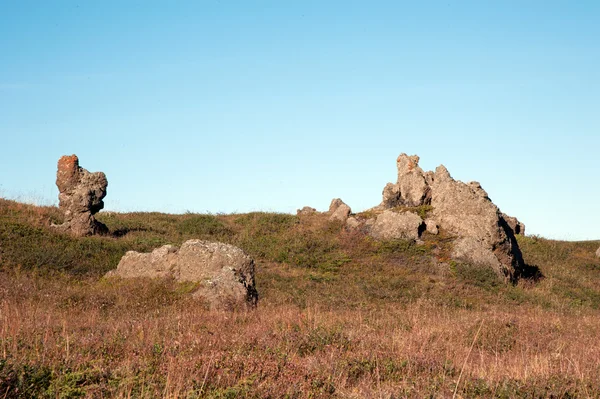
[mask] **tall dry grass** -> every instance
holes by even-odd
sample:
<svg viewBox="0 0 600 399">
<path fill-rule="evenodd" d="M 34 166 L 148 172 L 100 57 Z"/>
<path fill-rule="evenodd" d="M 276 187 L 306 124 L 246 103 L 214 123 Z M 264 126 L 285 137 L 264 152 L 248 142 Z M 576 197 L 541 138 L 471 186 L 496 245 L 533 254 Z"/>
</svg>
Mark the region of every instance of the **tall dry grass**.
<svg viewBox="0 0 600 399">
<path fill-rule="evenodd" d="M 26 275 L 4 277 L 0 310 L 0 348 L 3 367 L 0 391 L 6 397 L 21 397 L 14 379 L 16 374 L 28 379 L 22 365 L 48 370 L 49 374 L 37 390 L 48 395 L 66 391 L 70 397 L 165 397 L 169 398 L 202 397 L 451 397 L 456 388 L 461 397 L 568 397 L 593 397 L 600 394 L 600 347 L 597 334 L 600 328 L 600 320 L 594 312 L 571 314 L 525 307 L 510 309 L 493 306 L 479 310 L 441 307 L 424 299 L 403 306 L 389 305 L 367 309 L 324 309 L 315 303 L 303 309 L 289 305 L 267 305 L 246 313 L 223 313 L 207 311 L 202 305 L 176 293 L 177 287 L 171 283 L 140 281 L 108 285 L 104 282 L 75 283 Z M 456 387 L 463 364 L 464 369 L 460 386 Z"/>
<path fill-rule="evenodd" d="M 599 243 L 563 243 L 535 237 L 519 238 L 527 262 L 539 267 L 544 276 L 543 280 L 506 286 L 484 270 L 446 262 L 444 237 L 427 237 L 424 247 L 405 242 L 376 243 L 318 216 L 304 219 L 275 214 L 217 215 L 112 214 L 103 216 L 114 236 L 77 239 L 55 233 L 46 225 L 61 218 L 54 207 L 41 208 L 0 200 L 0 398 L 281 398 L 341 398 L 462 397 L 535 398 L 600 397 L 600 312 L 600 262 L 592 256 Z M 225 313 L 211 311 L 188 295 L 189 287 L 169 281 L 106 280 L 101 277 L 129 249 L 143 250 L 164 243 L 177 243 L 195 236 L 238 244 L 257 259 L 257 282 L 261 298 L 256 311 Z"/>
</svg>

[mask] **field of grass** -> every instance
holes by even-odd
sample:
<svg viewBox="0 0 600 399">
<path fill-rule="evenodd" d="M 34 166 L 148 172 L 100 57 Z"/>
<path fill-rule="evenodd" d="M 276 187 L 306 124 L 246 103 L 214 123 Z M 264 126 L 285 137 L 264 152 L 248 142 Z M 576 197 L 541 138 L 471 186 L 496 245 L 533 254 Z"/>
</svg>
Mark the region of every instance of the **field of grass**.
<svg viewBox="0 0 600 399">
<path fill-rule="evenodd" d="M 507 286 L 490 271 L 448 260 L 448 239 L 444 236 L 426 236 L 423 246 L 404 241 L 376 242 L 360 234 L 345 231 L 341 224 L 329 222 L 325 215 L 297 216 L 268 213 L 221 215 L 138 213 L 99 213 L 98 218 L 110 228 L 111 236 L 75 238 L 53 231 L 48 224 L 62 221 L 55 207 L 38 207 L 0 199 L 0 398 L 452 398 L 514 398 L 575 398 L 600 397 L 600 261 L 593 256 L 600 242 L 560 242 L 537 237 L 518 237 L 526 262 L 542 274 Z M 255 258 L 259 306 L 251 312 L 213 312 L 188 295 L 190 287 L 170 281 L 103 279 L 127 250 L 147 251 L 164 244 L 179 244 L 192 237 L 236 244 Z"/>
</svg>

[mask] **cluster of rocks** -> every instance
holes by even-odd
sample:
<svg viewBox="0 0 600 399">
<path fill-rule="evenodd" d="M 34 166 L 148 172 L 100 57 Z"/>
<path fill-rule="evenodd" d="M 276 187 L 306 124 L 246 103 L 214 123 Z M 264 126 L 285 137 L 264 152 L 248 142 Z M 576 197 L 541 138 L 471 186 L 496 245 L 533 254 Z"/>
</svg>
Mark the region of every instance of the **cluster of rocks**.
<svg viewBox="0 0 600 399">
<path fill-rule="evenodd" d="M 101 172 L 92 173 L 79 166 L 79 158 L 75 155 L 61 157 L 58 163 L 56 184 L 59 190 L 59 209 L 64 213 L 64 224 L 55 226 L 78 237 L 105 233 L 109 230 L 105 225 L 95 219 L 94 215 L 104 207 L 103 199 L 106 195 L 106 190 L 108 183 L 105 174 Z"/>
<path fill-rule="evenodd" d="M 437 234 L 441 229 L 454 239 L 454 248 L 451 255 L 454 259 L 491 267 L 500 275 L 512 281 L 522 272 L 525 266 L 515 235 L 525 233 L 525 227 L 520 221 L 501 212 L 478 182 L 465 183 L 453 179 L 447 169 L 442 164 L 434 171 L 423 171 L 419 166 L 419 156 L 402 154 L 397 159 L 398 178 L 396 183 L 388 183 L 383 190 L 381 204 L 359 215 L 351 215 L 350 208 L 339 199 L 333 200 L 329 212 L 331 219 L 344 221 L 348 228 L 359 229 L 379 240 L 409 239 L 420 240 L 424 233 Z M 418 214 L 418 210 L 427 211 L 427 217 L 423 218 Z"/>
<path fill-rule="evenodd" d="M 178 248 L 172 245 L 165 245 L 154 250 L 150 253 L 141 253 L 134 251 L 127 252 L 121 259 L 116 269 L 107 273 L 106 277 L 137 278 L 141 277 L 152 278 L 169 278 L 179 282 L 192 282 L 198 285 L 193 294 L 206 300 L 212 309 L 226 310 L 239 308 L 241 306 L 254 307 L 259 299 L 255 284 L 255 265 L 254 260 L 239 248 L 228 244 L 198 240 L 188 240 Z"/>
<path fill-rule="evenodd" d="M 179 248 L 169 244 L 156 249 L 150 253 L 128 252 L 122 257 L 116 269 L 109 272 L 106 277 L 136 278 L 140 277 L 155 278 L 170 278 L 180 282 L 192 282 L 197 284 L 194 295 L 203 298 L 214 309 L 230 309 L 245 306 L 253 307 L 257 303 L 258 295 L 255 285 L 254 260 L 238 248 L 227 244 L 197 240 L 189 240 Z M 108 233 L 108 228 L 93 216 L 104 207 L 103 201 L 108 183 L 105 174 L 101 172 L 91 173 L 79 166 L 79 158 L 75 155 L 61 157 L 58 163 L 56 184 L 59 190 L 59 209 L 64 213 L 64 223 L 53 227 L 78 237 Z"/>
<path fill-rule="evenodd" d="M 419 166 L 419 156 L 402 154 L 397 159 L 398 176 L 396 183 L 389 183 L 383 188 L 381 204 L 358 215 L 353 215 L 350 207 L 338 198 L 332 200 L 327 214 L 330 221 L 340 222 L 350 229 L 362 231 L 377 240 L 411 239 L 419 241 L 425 233 L 435 235 L 442 231 L 453 239 L 452 258 L 489 267 L 512 281 L 523 271 L 525 266 L 515 235 L 525 233 L 525 226 L 517 219 L 501 212 L 478 182 L 465 183 L 453 179 L 447 169 L 442 164 L 434 171 L 423 171 Z M 133 278 L 169 278 L 179 282 L 192 282 L 196 284 L 195 295 L 204 298 L 213 309 L 230 309 L 242 306 L 254 307 L 259 299 L 255 284 L 254 260 L 239 248 L 228 244 L 198 240 L 187 240 L 180 248 L 167 244 L 148 253 L 129 251 L 121 259 L 116 269 L 107 273 L 107 277 Z M 64 212 L 64 224 L 55 227 L 79 237 L 108 232 L 108 228 L 93 216 L 102 209 L 108 183 L 105 174 L 101 172 L 91 173 L 79 166 L 77 155 L 63 156 L 59 159 L 56 184 L 59 190 L 59 208 Z M 300 217 L 319 213 L 315 208 L 305 207 L 296 211 Z M 595 253 L 600 259 L 600 247 Z"/>
</svg>

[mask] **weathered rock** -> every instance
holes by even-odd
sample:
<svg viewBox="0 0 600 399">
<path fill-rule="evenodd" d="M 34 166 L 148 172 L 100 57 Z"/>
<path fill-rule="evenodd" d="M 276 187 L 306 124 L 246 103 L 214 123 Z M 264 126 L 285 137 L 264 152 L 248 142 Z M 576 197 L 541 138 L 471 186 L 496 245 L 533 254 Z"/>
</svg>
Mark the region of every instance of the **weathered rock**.
<svg viewBox="0 0 600 399">
<path fill-rule="evenodd" d="M 404 203 L 401 195 L 400 188 L 399 184 L 387 183 L 383 190 L 382 195 L 383 199 L 381 204 L 383 208 L 391 208 L 403 205 Z"/>
<path fill-rule="evenodd" d="M 95 219 L 93 215 L 100 211 L 104 206 L 103 199 L 106 195 L 107 181 L 105 174 L 101 172 L 91 173 L 79 166 L 79 161 L 76 155 L 62 156 L 58 162 L 58 167 L 56 184 L 59 190 L 59 208 L 63 211 L 65 218 L 64 224 L 55 227 L 70 232 L 76 236 L 83 236 L 106 233 L 108 230 L 105 225 Z"/>
<path fill-rule="evenodd" d="M 433 178 L 431 204 L 433 208 L 433 216 L 446 231 L 457 236 L 453 253 L 454 258 L 491 267 L 499 274 L 513 280 L 524 268 L 523 258 L 512 229 L 508 225 L 502 216 L 499 210 L 492 202 L 486 193 L 477 182 L 465 183 L 454 180 L 444 166 L 439 166 L 436 170 Z"/>
<path fill-rule="evenodd" d="M 363 224 L 358 218 L 351 216 L 346 220 L 346 227 L 350 229 L 359 229 Z"/>
<path fill-rule="evenodd" d="M 317 210 L 314 208 L 307 206 L 306 206 L 301 209 L 298 209 L 297 211 L 297 215 L 299 216 L 308 215 L 312 215 L 317 213 Z"/>
<path fill-rule="evenodd" d="M 417 240 L 425 229 L 425 225 L 422 219 L 416 214 L 412 212 L 406 212 L 400 213 L 389 210 L 385 210 L 384 212 L 378 215 L 370 229 L 369 234 L 374 238 L 380 240 L 407 239 Z"/>
<path fill-rule="evenodd" d="M 596 257 L 599 258 L 600 258 L 600 247 L 599 247 L 596 252 Z"/>
<path fill-rule="evenodd" d="M 424 172 L 418 165 L 419 157 L 415 155 L 411 156 L 403 153 L 397 158 L 398 179 L 396 184 L 387 183 L 383 191 L 383 196 L 382 205 L 386 208 L 396 207 L 401 205 L 411 207 L 419 206 L 430 202 L 430 185 L 428 181 L 431 179 L 431 175 Z"/>
<path fill-rule="evenodd" d="M 351 208 L 340 199 L 337 198 L 332 200 L 329 209 L 329 213 L 330 215 L 329 220 L 337 220 L 345 223 L 351 213 Z"/>
<path fill-rule="evenodd" d="M 430 204 L 433 208 L 432 219 L 425 222 L 427 231 L 436 235 L 439 228 L 455 237 L 453 257 L 477 264 L 484 264 L 492 268 L 499 274 L 511 280 L 517 279 L 525 265 L 514 234 L 524 234 L 525 226 L 515 218 L 504 216 L 492 202 L 488 195 L 478 182 L 465 183 L 454 180 L 444 166 L 438 167 L 435 172 L 425 172 L 418 166 L 419 156 L 409 156 L 403 153 L 397 158 L 398 179 L 395 184 L 389 183 L 384 187 L 382 204 L 372 210 L 388 209 L 399 206 L 414 207 Z M 386 215 L 382 220 L 391 217 Z M 376 220 L 373 226 L 378 225 Z"/>
<path fill-rule="evenodd" d="M 431 234 L 435 235 L 439 234 L 439 227 L 437 222 L 433 219 L 426 219 L 425 222 L 426 227 L 426 231 Z"/>
<path fill-rule="evenodd" d="M 508 225 L 513 231 L 515 235 L 520 235 L 524 236 L 525 234 L 525 225 L 521 222 L 515 217 L 512 217 L 502 212 L 502 216 Z"/>
<path fill-rule="evenodd" d="M 128 252 L 122 257 L 116 269 L 109 272 L 106 277 L 116 276 L 127 278 L 145 277 L 150 278 L 172 278 L 179 282 L 193 282 L 198 283 L 198 288 L 194 295 L 203 297 L 213 309 L 231 309 L 243 306 L 256 306 L 258 295 L 255 286 L 254 260 L 237 247 L 228 244 L 198 240 L 188 240 L 180 248 L 170 245 L 166 245 L 156 249 L 150 253 Z"/>
</svg>

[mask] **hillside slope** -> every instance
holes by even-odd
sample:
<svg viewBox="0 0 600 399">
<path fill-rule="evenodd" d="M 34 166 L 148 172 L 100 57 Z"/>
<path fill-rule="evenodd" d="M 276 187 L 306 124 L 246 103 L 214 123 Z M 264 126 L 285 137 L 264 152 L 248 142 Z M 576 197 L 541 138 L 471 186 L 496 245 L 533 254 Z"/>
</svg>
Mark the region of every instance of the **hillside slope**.
<svg viewBox="0 0 600 399">
<path fill-rule="evenodd" d="M 219 215 L 140 213 L 99 213 L 97 218 L 111 230 L 111 236 L 75 238 L 53 231 L 48 224 L 62 222 L 59 211 L 0 199 L 0 397 L 182 397 L 452 397 L 455 391 L 461 397 L 600 397 L 600 345 L 596 335 L 600 328 L 600 262 L 593 255 L 600 242 L 559 242 L 536 237 L 518 237 L 526 263 L 539 272 L 513 286 L 502 283 L 492 271 L 450 261 L 446 236 L 424 236 L 424 246 L 407 241 L 378 242 L 327 220 L 324 215 L 298 216 L 267 213 Z M 241 247 L 257 261 L 258 309 L 247 313 L 213 313 L 187 295 L 190 287 L 169 281 L 108 281 L 102 278 L 127 250 L 148 251 L 162 244 L 180 244 L 190 238 L 217 240 Z"/>
</svg>

